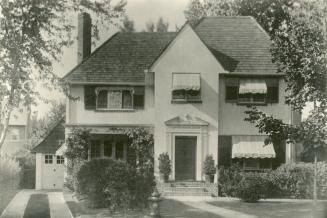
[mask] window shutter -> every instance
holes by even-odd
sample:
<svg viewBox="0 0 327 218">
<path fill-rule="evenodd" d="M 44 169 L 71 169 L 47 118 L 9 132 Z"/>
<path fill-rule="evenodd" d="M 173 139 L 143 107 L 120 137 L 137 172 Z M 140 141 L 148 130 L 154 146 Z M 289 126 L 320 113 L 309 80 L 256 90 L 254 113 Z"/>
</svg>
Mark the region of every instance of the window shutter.
<svg viewBox="0 0 327 218">
<path fill-rule="evenodd" d="M 92 110 L 96 108 L 96 101 L 95 86 L 87 85 L 85 86 L 84 87 L 84 102 L 85 110 Z"/>
<path fill-rule="evenodd" d="M 267 103 L 278 103 L 279 101 L 279 80 L 277 79 L 266 79 L 267 89 L 267 100 L 266 98 Z"/>
<path fill-rule="evenodd" d="M 226 101 L 232 102 L 237 101 L 238 97 L 239 83 L 239 82 L 238 78 L 226 78 L 226 97 L 225 95 Z"/>
<path fill-rule="evenodd" d="M 134 88 L 133 103 L 133 108 L 144 108 L 144 95 L 145 91 L 144 87 L 136 87 Z"/>
</svg>

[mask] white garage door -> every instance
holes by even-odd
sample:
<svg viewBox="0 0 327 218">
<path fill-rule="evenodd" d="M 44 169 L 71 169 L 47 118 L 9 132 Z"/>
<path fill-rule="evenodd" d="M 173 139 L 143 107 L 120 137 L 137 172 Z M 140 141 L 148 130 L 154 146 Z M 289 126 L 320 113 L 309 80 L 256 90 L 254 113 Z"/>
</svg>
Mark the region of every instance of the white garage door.
<svg viewBox="0 0 327 218">
<path fill-rule="evenodd" d="M 42 184 L 42 188 L 45 189 L 61 189 L 63 188 L 64 176 L 64 159 L 62 156 L 58 156 L 51 154 L 46 154 L 44 155 L 43 156 L 43 163 Z"/>
</svg>

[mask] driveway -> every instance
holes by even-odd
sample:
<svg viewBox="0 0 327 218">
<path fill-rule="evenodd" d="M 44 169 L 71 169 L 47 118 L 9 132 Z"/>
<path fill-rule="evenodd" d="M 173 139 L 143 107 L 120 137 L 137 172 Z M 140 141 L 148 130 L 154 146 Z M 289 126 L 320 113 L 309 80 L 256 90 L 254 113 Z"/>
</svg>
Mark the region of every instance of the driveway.
<svg viewBox="0 0 327 218">
<path fill-rule="evenodd" d="M 65 202 L 61 191 L 47 191 L 25 190 L 21 190 L 12 200 L 7 207 L 3 212 L 0 218 L 32 218 L 34 217 L 45 218 L 49 217 L 54 218 L 72 218 L 70 211 L 67 206 Z"/>
</svg>

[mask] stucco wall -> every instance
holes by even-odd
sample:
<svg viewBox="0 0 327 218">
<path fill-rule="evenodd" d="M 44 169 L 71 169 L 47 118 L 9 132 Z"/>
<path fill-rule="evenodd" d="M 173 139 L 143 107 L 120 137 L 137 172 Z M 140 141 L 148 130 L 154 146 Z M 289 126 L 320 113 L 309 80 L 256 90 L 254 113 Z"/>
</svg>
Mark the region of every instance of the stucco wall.
<svg viewBox="0 0 327 218">
<path fill-rule="evenodd" d="M 167 128 L 164 122 L 177 116 L 183 116 L 186 114 L 199 118 L 209 123 L 207 135 L 208 143 L 207 153 L 213 154 L 215 159 L 217 154 L 218 134 L 218 72 L 224 71 L 220 65 L 190 27 L 186 26 L 173 42 L 170 45 L 159 59 L 152 69 L 155 73 L 155 167 L 157 171 L 158 158 L 159 154 L 170 151 L 168 140 L 172 140 L 166 134 Z M 172 82 L 172 72 L 197 73 L 201 73 L 201 93 L 202 103 L 191 103 L 179 104 L 171 102 Z M 197 160 L 197 165 L 202 164 L 202 160 Z M 206 155 L 203 153 L 202 158 Z"/>
<path fill-rule="evenodd" d="M 221 76 L 220 80 L 219 97 L 219 135 L 258 135 L 258 129 L 252 124 L 244 120 L 245 116 L 244 111 L 249 109 L 245 106 L 237 105 L 237 103 L 230 103 L 226 102 L 225 97 L 225 90 L 226 92 L 225 83 L 225 78 Z M 265 106 L 258 106 L 258 110 L 259 109 L 267 113 L 272 115 L 276 118 L 282 119 L 284 122 L 289 123 L 291 122 L 291 111 L 290 107 L 284 103 L 285 96 L 285 92 L 286 84 L 281 77 L 279 84 L 279 103 L 268 104 Z"/>
<path fill-rule="evenodd" d="M 72 85 L 70 89 L 71 95 L 75 97 L 79 97 L 79 100 L 75 101 L 71 100 L 68 101 L 68 105 L 66 113 L 68 113 L 66 124 L 75 124 L 98 125 L 122 125 L 126 124 L 133 125 L 131 124 L 149 125 L 153 124 L 154 117 L 153 96 L 153 88 L 150 87 L 146 87 L 145 94 L 145 102 L 144 109 L 140 109 L 132 111 L 107 111 L 85 110 L 84 107 L 84 85 Z"/>
</svg>

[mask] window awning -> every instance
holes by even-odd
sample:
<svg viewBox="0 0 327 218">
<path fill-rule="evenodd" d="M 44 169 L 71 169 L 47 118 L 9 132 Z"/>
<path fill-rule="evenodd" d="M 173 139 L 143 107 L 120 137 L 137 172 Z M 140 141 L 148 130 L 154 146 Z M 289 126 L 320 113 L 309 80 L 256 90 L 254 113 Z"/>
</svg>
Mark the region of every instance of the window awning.
<svg viewBox="0 0 327 218">
<path fill-rule="evenodd" d="M 263 94 L 267 93 L 267 88 L 266 81 L 263 79 L 240 79 L 239 92 L 239 94 L 245 94 L 249 93 L 258 94 Z"/>
<path fill-rule="evenodd" d="M 200 90 L 200 74 L 198 73 L 173 73 L 173 90 L 192 90 L 196 91 Z"/>
<path fill-rule="evenodd" d="M 233 136 L 232 139 L 232 158 L 275 158 L 276 154 L 273 145 L 271 144 L 266 145 L 264 144 L 265 136 Z"/>
</svg>

